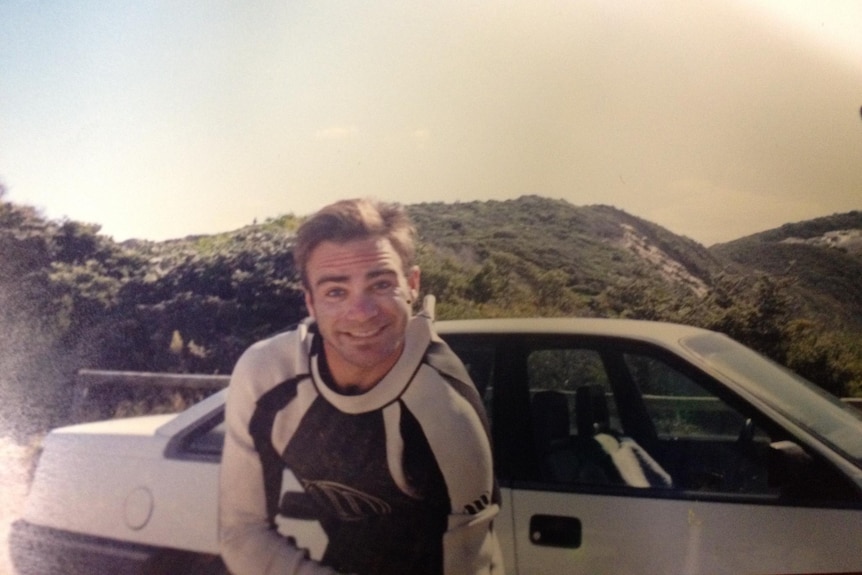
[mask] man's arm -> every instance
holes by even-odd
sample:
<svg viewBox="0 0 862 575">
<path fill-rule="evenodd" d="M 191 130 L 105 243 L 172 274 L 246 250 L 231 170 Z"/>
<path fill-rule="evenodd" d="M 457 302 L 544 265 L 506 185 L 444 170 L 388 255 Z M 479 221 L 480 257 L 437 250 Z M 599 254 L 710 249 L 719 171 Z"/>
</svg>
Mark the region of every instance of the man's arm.
<svg viewBox="0 0 862 575">
<path fill-rule="evenodd" d="M 259 395 L 254 386 L 264 378 L 273 379 L 272 369 L 267 369 L 266 357 L 260 349 L 251 348 L 241 357 L 232 376 L 227 399 L 225 420 L 226 424 L 225 442 L 220 473 L 219 516 L 219 535 L 222 557 L 233 575 L 334 575 L 334 571 L 308 558 L 306 553 L 292 545 L 273 529 L 267 511 L 262 464 L 249 431 L 249 424 Z"/>
<path fill-rule="evenodd" d="M 505 571 L 503 564 L 502 555 L 493 527 L 493 520 L 499 512 L 499 506 L 495 504 L 475 515 L 461 514 L 452 514 L 449 518 L 448 527 L 443 540 L 444 562 L 444 574 L 449 575 L 461 574 L 480 575 L 503 575 Z"/>
<path fill-rule="evenodd" d="M 449 441 L 441 444 L 437 452 L 437 457 L 444 475 L 451 501 L 451 508 L 446 531 L 443 537 L 444 575 L 504 575 L 502 556 L 492 523 L 500 511 L 499 502 L 495 501 L 495 487 L 490 443 L 478 419 L 468 412 L 458 412 L 450 430 Z"/>
<path fill-rule="evenodd" d="M 450 381 L 429 367 L 424 365 L 403 398 L 421 426 L 444 478 L 450 502 L 450 512 L 443 540 L 444 575 L 500 575 L 504 573 L 502 557 L 493 527 L 493 521 L 499 511 L 494 477 L 491 447 L 478 396 L 473 385 Z"/>
</svg>

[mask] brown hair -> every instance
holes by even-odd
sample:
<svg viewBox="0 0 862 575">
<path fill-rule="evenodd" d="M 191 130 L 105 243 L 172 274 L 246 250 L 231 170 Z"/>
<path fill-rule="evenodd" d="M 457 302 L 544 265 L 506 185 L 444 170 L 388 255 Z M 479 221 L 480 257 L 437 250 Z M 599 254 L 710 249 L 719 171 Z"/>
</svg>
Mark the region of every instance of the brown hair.
<svg viewBox="0 0 862 575">
<path fill-rule="evenodd" d="M 387 238 L 401 258 L 405 273 L 413 264 L 415 253 L 415 229 L 402 205 L 395 203 L 386 203 L 371 199 L 350 199 L 336 202 L 323 208 L 302 224 L 297 232 L 296 242 L 293 250 L 294 260 L 301 277 L 304 286 L 309 288 L 306 270 L 308 260 L 312 252 L 320 243 L 327 241 L 342 243 L 369 238 Z"/>
</svg>

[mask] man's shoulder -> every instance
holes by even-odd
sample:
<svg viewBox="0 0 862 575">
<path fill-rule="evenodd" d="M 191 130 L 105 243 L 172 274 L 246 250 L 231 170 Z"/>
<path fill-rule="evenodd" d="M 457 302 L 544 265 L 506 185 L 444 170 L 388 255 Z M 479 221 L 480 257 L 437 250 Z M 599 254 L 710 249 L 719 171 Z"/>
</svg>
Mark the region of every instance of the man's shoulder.
<svg viewBox="0 0 862 575">
<path fill-rule="evenodd" d="M 280 354 L 286 349 L 297 346 L 310 349 L 312 339 L 317 333 L 317 329 L 316 324 L 309 318 L 303 320 L 253 343 L 243 353 L 243 355 L 253 355 Z"/>
<path fill-rule="evenodd" d="M 233 380 L 250 381 L 255 388 L 267 388 L 308 371 L 308 359 L 313 331 L 308 322 L 301 322 L 283 331 L 270 336 L 253 344 L 244 351 L 237 362 L 233 374 Z"/>
<path fill-rule="evenodd" d="M 462 361 L 451 349 L 448 345 L 435 334 L 428 347 L 425 354 L 424 362 L 447 379 L 472 384 L 470 377 Z"/>
</svg>

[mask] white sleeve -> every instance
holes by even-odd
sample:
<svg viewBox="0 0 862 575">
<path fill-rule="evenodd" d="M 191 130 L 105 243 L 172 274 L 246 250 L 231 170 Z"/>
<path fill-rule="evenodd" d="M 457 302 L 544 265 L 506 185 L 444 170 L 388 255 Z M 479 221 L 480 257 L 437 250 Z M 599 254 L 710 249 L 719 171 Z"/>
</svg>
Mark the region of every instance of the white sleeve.
<svg viewBox="0 0 862 575">
<path fill-rule="evenodd" d="M 443 538 L 444 562 L 444 575 L 468 574 L 473 575 L 504 575 L 504 569 L 501 551 L 493 527 L 493 520 L 499 512 L 499 506 L 495 504 L 475 515 L 453 514 L 449 516 L 448 528 Z"/>
<path fill-rule="evenodd" d="M 503 575 L 502 557 L 493 527 L 493 520 L 499 512 L 499 505 L 493 501 L 494 481 L 491 447 L 481 419 L 474 406 L 456 392 L 438 373 L 430 374 L 431 368 L 424 366 L 418 371 L 417 378 L 404 395 L 404 400 L 421 425 L 445 481 L 451 505 L 446 532 L 443 537 L 444 575 Z"/>
<path fill-rule="evenodd" d="M 306 553 L 290 544 L 272 528 L 267 514 L 262 465 L 249 431 L 249 423 L 256 405 L 255 378 L 267 377 L 265 364 L 261 366 L 266 360 L 259 351 L 251 348 L 241 357 L 234 370 L 228 391 L 226 407 L 226 433 L 220 473 L 219 508 L 219 538 L 222 557 L 232 575 L 334 575 L 334 571 L 308 558 Z"/>
</svg>

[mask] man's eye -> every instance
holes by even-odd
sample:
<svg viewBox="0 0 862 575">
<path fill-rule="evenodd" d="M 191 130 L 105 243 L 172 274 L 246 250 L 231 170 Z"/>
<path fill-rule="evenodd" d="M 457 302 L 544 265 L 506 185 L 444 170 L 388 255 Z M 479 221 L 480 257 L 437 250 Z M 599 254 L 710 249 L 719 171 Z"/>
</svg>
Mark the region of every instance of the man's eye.
<svg viewBox="0 0 862 575">
<path fill-rule="evenodd" d="M 330 298 L 339 298 L 344 296 L 345 292 L 344 288 L 332 288 L 324 292 L 325 297 Z"/>
<path fill-rule="evenodd" d="M 386 291 L 392 289 L 393 283 L 389 280 L 382 280 L 375 283 L 372 287 L 377 291 Z"/>
</svg>

